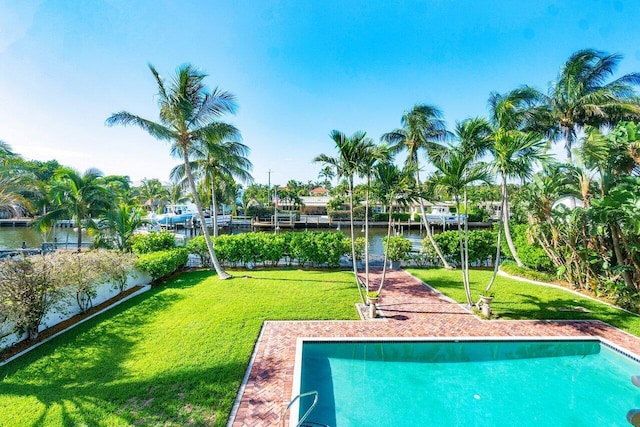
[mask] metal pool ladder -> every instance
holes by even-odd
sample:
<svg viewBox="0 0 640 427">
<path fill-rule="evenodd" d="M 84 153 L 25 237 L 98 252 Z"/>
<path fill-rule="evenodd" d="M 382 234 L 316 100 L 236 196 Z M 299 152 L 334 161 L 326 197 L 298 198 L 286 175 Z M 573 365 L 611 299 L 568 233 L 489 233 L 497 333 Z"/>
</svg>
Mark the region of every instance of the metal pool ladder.
<svg viewBox="0 0 640 427">
<path fill-rule="evenodd" d="M 284 427 L 287 413 L 295 402 L 301 398 L 313 395 L 314 399 L 312 404 L 310 407 L 300 419 L 295 427 L 330 427 L 326 425 L 310 421 L 306 422 L 307 418 L 316 406 L 318 399 L 318 393 L 315 389 L 298 395 L 293 398 L 289 403 L 283 412 L 282 419 L 282 426 Z"/>
</svg>

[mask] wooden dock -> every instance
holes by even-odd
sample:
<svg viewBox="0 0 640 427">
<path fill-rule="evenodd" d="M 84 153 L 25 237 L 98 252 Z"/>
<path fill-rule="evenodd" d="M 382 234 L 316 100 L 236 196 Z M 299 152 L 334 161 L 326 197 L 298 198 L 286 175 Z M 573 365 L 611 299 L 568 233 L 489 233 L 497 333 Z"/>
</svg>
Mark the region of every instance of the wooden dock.
<svg viewBox="0 0 640 427">
<path fill-rule="evenodd" d="M 11 218 L 9 219 L 0 219 L 0 227 L 27 227 L 31 225 L 33 221 L 33 218 Z"/>
</svg>

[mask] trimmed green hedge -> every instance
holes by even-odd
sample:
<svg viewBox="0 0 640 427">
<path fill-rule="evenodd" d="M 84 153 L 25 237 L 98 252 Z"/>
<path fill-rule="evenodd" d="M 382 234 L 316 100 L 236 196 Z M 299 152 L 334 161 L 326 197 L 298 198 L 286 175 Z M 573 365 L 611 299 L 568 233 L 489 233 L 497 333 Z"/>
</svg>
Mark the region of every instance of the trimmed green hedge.
<svg viewBox="0 0 640 427">
<path fill-rule="evenodd" d="M 469 230 L 469 262 L 472 263 L 485 261 L 490 257 L 495 258 L 497 238 L 496 232 L 488 230 Z M 447 260 L 453 264 L 457 265 L 460 261 L 460 249 L 457 229 L 440 233 L 434 235 L 435 240 Z M 430 255 L 435 257 L 436 253 L 429 241 L 425 238 L 423 241 L 423 250 Z"/>
<path fill-rule="evenodd" d="M 171 274 L 181 268 L 187 263 L 189 251 L 186 248 L 182 247 L 161 251 L 148 253 L 139 255 L 136 261 L 136 268 L 149 273 L 152 277 L 155 280 Z"/>
<path fill-rule="evenodd" d="M 401 221 L 405 222 L 409 221 L 410 217 L 413 216 L 409 213 L 399 212 L 394 212 L 392 215 L 392 219 Z M 387 212 L 383 212 L 381 213 L 377 213 L 373 214 L 373 221 L 379 222 L 384 221 L 388 221 L 389 217 L 389 213 Z"/>
<path fill-rule="evenodd" d="M 133 252 L 137 254 L 145 254 L 153 252 L 162 251 L 175 248 L 175 235 L 167 231 L 162 231 L 160 232 L 153 232 L 146 234 L 136 234 L 132 236 L 131 243 Z"/>
<path fill-rule="evenodd" d="M 394 261 L 407 260 L 412 247 L 411 241 L 401 236 L 391 236 L 389 240 L 389 252 L 387 255 L 387 238 L 385 235 L 382 240 L 384 252 L 388 259 Z"/>
<path fill-rule="evenodd" d="M 291 232 L 274 235 L 269 233 L 246 233 L 234 235 L 221 235 L 214 239 L 214 245 L 217 257 L 222 264 L 233 267 L 241 265 L 259 264 L 273 266 L 277 266 L 281 260 L 287 260 L 290 264 L 295 262 L 299 265 L 328 266 L 333 267 L 339 266 L 341 256 L 350 253 L 351 248 L 349 239 L 339 232 Z M 203 266 L 209 266 L 210 262 L 205 240 L 203 236 L 199 236 L 190 240 L 187 247 L 190 253 L 196 254 L 200 257 Z"/>
</svg>

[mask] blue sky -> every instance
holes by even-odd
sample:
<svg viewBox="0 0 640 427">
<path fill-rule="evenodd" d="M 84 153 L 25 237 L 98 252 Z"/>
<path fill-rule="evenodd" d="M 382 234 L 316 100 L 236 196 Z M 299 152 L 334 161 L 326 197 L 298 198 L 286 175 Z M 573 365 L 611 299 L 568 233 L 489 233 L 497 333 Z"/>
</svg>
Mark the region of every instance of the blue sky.
<svg viewBox="0 0 640 427">
<path fill-rule="evenodd" d="M 505 92 L 525 83 L 545 90 L 569 55 L 580 48 L 593 48 L 625 55 L 617 74 L 640 70 L 640 4 L 637 0 L 527 1 L 438 0 L 387 2 L 337 0 L 245 1 L 206 1 L 54 0 L 36 1 L 0 0 L 0 137 L 26 158 L 41 160 L 53 159 L 81 170 L 96 166 L 106 174 L 128 175 L 134 180 L 156 177 L 166 182 L 169 170 L 179 161 L 170 158 L 168 146 L 136 128 L 106 128 L 103 121 L 113 112 L 124 110 L 157 120 L 156 87 L 146 64 L 151 63 L 166 77 L 180 64 L 189 62 L 209 73 L 207 83 L 235 93 L 240 104 L 237 114 L 224 119 L 240 128 L 245 142 L 250 148 L 256 182 L 267 183 L 267 170 L 273 170 L 272 182 L 283 184 L 289 179 L 315 180 L 321 166 L 310 162 L 316 154 L 335 152 L 328 134 L 334 128 L 349 134 L 362 129 L 375 139 L 399 126 L 402 113 L 417 103 L 433 104 L 442 109 L 449 124 L 474 116 L 486 115 L 486 102 L 491 91 Z"/>
</svg>

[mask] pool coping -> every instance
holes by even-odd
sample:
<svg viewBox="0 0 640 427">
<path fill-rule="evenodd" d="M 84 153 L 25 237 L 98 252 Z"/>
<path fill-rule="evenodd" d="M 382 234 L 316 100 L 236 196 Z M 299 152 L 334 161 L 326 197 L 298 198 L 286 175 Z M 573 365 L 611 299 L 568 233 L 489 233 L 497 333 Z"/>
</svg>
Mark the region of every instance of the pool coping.
<svg viewBox="0 0 640 427">
<path fill-rule="evenodd" d="M 393 272 L 393 279 L 383 298 L 382 305 L 388 318 L 384 322 L 365 320 L 295 321 L 264 321 L 227 423 L 227 427 L 283 425 L 296 425 L 288 422 L 293 413 L 285 419 L 281 419 L 285 408 L 295 395 L 294 383 L 299 376 L 295 374 L 297 364 L 295 363 L 300 341 L 440 341 L 471 340 L 500 341 L 520 339 L 533 341 L 566 339 L 581 340 L 597 340 L 619 352 L 640 362 L 640 338 L 598 320 L 485 320 L 405 271 Z M 402 316 L 393 316 L 394 312 L 400 312 Z"/>
</svg>

